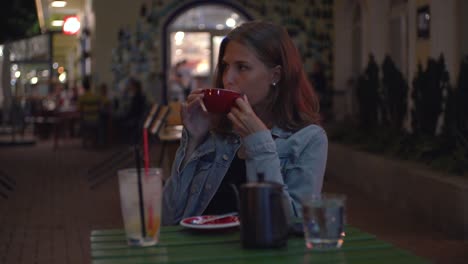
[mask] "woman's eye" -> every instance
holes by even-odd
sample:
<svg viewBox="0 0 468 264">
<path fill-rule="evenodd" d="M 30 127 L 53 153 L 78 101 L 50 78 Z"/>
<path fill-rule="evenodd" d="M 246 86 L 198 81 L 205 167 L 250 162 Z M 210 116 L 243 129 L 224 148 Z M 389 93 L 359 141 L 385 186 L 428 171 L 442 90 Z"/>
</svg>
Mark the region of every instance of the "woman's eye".
<svg viewBox="0 0 468 264">
<path fill-rule="evenodd" d="M 239 65 L 238 68 L 239 70 L 243 71 L 248 69 L 249 68 L 245 65 Z"/>
</svg>

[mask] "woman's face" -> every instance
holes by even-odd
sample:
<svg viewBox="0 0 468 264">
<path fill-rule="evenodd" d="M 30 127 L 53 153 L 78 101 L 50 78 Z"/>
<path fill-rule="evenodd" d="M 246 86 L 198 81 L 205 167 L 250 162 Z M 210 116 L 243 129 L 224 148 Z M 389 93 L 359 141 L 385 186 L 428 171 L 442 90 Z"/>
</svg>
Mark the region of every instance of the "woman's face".
<svg viewBox="0 0 468 264">
<path fill-rule="evenodd" d="M 225 89 L 236 91 L 247 95 L 249 101 L 252 106 L 258 105 L 260 103 L 267 97 L 272 83 L 277 81 L 277 74 L 275 70 L 268 68 L 264 63 L 259 60 L 254 52 L 246 46 L 235 41 L 231 41 L 227 44 L 222 62 L 225 68 L 222 74 L 223 85 Z"/>
</svg>

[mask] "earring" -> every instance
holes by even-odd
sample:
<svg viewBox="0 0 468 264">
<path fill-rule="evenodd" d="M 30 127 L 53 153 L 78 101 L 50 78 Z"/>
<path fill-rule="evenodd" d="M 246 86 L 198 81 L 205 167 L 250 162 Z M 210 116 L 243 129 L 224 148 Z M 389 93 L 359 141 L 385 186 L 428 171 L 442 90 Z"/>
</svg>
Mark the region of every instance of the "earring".
<svg viewBox="0 0 468 264">
<path fill-rule="evenodd" d="M 272 85 L 274 87 L 276 87 L 276 82 L 273 82 Z"/>
</svg>

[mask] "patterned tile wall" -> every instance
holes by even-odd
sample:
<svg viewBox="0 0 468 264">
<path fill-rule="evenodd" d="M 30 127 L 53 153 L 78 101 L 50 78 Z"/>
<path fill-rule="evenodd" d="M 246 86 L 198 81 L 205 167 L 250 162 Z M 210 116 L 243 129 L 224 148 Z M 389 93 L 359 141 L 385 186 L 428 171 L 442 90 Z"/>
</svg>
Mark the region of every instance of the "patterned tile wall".
<svg viewBox="0 0 468 264">
<path fill-rule="evenodd" d="M 255 1 L 241 0 L 225 1 L 245 9 L 255 19 L 265 20 L 275 22 L 285 26 L 296 44 L 302 56 L 306 72 L 310 74 L 315 60 L 323 63 L 328 84 L 332 84 L 333 42 L 333 0 L 259 0 Z M 164 69 L 160 59 L 161 49 L 161 38 L 162 26 L 167 17 L 181 7 L 194 2 L 187 0 L 152 0 L 151 5 L 141 12 L 140 18 L 135 29 L 122 29 L 119 44 L 114 50 L 113 59 L 113 71 L 117 81 L 138 72 L 140 78 L 145 79 L 162 74 Z M 220 3 L 220 1 L 213 1 L 213 3 Z"/>
</svg>

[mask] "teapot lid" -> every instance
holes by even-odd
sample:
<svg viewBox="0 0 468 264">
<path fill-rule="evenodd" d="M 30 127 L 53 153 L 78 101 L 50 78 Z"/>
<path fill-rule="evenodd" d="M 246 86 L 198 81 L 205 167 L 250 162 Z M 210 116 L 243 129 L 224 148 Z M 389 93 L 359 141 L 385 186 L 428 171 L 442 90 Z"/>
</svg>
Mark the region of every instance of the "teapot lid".
<svg viewBox="0 0 468 264">
<path fill-rule="evenodd" d="M 242 184 L 241 188 L 242 187 L 249 188 L 280 188 L 283 186 L 280 184 L 275 182 L 265 181 L 263 182 L 249 182 Z"/>
<path fill-rule="evenodd" d="M 276 182 L 266 181 L 264 179 L 264 174 L 262 173 L 258 173 L 257 175 L 258 181 L 256 182 L 248 182 L 242 185 L 243 187 L 248 188 L 282 188 L 282 186 L 281 184 Z"/>
</svg>

